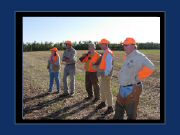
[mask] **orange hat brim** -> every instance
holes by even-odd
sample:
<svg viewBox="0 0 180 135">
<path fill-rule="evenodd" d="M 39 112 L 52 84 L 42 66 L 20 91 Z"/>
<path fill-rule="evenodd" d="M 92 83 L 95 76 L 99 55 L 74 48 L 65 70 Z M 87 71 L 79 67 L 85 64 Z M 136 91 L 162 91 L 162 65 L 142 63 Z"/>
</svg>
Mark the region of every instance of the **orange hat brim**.
<svg viewBox="0 0 180 135">
<path fill-rule="evenodd" d="M 57 52 L 59 50 L 55 49 L 50 49 L 50 51 L 54 51 Z"/>
</svg>

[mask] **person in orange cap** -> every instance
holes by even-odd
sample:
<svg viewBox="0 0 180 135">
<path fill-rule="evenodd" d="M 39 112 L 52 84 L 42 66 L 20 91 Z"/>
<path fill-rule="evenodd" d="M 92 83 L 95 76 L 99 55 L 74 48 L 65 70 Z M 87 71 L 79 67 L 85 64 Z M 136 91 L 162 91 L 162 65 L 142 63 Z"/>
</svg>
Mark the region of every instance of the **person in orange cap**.
<svg viewBox="0 0 180 135">
<path fill-rule="evenodd" d="M 108 47 L 108 46 L 110 42 L 106 39 L 102 39 L 99 43 L 102 50 L 104 50 L 104 52 L 102 56 L 101 61 L 99 65 L 99 69 L 100 71 L 104 71 L 104 74 L 101 74 L 100 89 L 101 94 L 101 98 L 102 102 L 96 107 L 96 110 L 102 109 L 103 108 L 107 106 L 105 105 L 108 105 L 108 107 L 104 114 L 109 114 L 113 112 L 114 112 L 114 110 L 112 106 L 114 105 L 112 103 L 113 99 L 111 90 L 110 86 L 111 88 L 111 80 L 113 68 L 113 60 L 114 54 Z M 107 104 L 106 103 L 107 101 Z"/>
<path fill-rule="evenodd" d="M 70 96 L 68 95 L 72 96 L 74 95 L 75 87 L 75 72 L 76 68 L 75 64 L 77 60 L 77 56 L 75 55 L 77 55 L 76 51 L 73 47 L 73 45 L 71 41 L 67 41 L 65 43 L 66 45 L 66 49 L 63 54 L 62 60 L 65 64 L 64 71 L 63 79 L 64 87 L 64 92 L 63 96 Z M 70 87 L 68 88 L 70 88 L 68 91 L 67 78 L 69 75 L 70 77 Z"/>
<path fill-rule="evenodd" d="M 124 113 L 126 112 L 128 121 L 129 119 L 134 120 L 137 118 L 137 107 L 139 102 L 139 98 L 142 90 L 142 80 L 146 79 L 147 78 L 154 72 L 155 68 L 153 63 L 142 53 L 137 50 L 137 48 L 136 41 L 132 38 L 129 37 L 125 39 L 123 43 L 124 50 L 126 54 L 126 59 L 119 73 L 119 81 L 120 85 L 119 92 L 117 96 L 117 99 L 115 107 L 115 112 L 114 119 L 120 119 L 120 120 L 124 119 Z"/>
<path fill-rule="evenodd" d="M 49 89 L 48 93 L 52 93 L 52 89 L 54 80 L 55 78 L 57 89 L 57 93 L 61 92 L 60 91 L 60 71 L 59 73 L 60 67 L 60 57 L 58 53 L 57 54 L 58 50 L 55 46 L 54 48 L 50 49 L 51 53 L 51 56 L 49 57 L 47 69 L 49 70 L 50 76 L 50 80 Z"/>
<path fill-rule="evenodd" d="M 92 66 L 100 59 L 101 55 L 101 54 L 98 53 L 95 49 L 96 49 L 96 45 L 94 44 L 89 44 L 88 47 L 88 51 L 87 53 L 82 55 L 83 56 L 78 59 L 83 63 L 84 63 L 85 73 L 85 85 L 88 96 L 84 99 L 87 100 L 89 100 L 93 98 L 93 94 L 94 95 L 94 99 L 93 101 L 94 103 L 98 101 L 100 98 L 100 91 L 98 78 L 97 74 L 97 70 Z"/>
</svg>

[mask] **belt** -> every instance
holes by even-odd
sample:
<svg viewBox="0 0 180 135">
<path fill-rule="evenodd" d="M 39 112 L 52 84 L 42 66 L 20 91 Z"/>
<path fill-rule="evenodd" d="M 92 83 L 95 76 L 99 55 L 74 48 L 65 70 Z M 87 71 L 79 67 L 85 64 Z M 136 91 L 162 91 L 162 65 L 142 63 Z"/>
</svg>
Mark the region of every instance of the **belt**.
<svg viewBox="0 0 180 135">
<path fill-rule="evenodd" d="M 128 84 L 130 85 L 122 86 L 123 87 L 127 87 L 135 85 L 133 84 Z M 137 85 L 142 84 L 140 83 L 142 82 L 138 82 L 138 83 L 135 84 Z"/>
<path fill-rule="evenodd" d="M 68 65 L 75 65 L 75 63 L 71 63 L 69 64 L 65 64 Z"/>
</svg>

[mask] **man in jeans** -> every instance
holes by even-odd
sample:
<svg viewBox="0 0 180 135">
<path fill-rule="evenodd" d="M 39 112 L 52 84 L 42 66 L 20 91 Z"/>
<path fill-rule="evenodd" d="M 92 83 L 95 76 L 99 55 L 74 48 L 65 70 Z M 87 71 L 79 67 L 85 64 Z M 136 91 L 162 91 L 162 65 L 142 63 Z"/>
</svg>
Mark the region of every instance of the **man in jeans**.
<svg viewBox="0 0 180 135">
<path fill-rule="evenodd" d="M 74 95 L 75 85 L 75 72 L 76 68 L 75 64 L 77 60 L 76 54 L 76 50 L 72 47 L 72 45 L 71 41 L 67 41 L 65 42 L 66 46 L 66 49 L 63 54 L 62 61 L 63 61 L 65 65 L 64 72 L 63 80 L 64 86 L 64 92 L 63 96 L 68 96 L 68 95 L 72 96 Z M 70 88 L 68 91 L 67 78 L 69 75 L 70 77 Z"/>
<path fill-rule="evenodd" d="M 58 53 L 57 54 L 58 49 L 54 47 L 55 48 L 50 49 L 51 51 L 51 55 L 48 61 L 48 64 L 47 69 L 49 70 L 50 78 L 49 90 L 48 93 L 52 93 L 53 83 L 55 78 L 57 89 L 57 93 L 61 92 L 60 91 L 60 71 L 59 73 L 60 67 L 60 57 Z"/>
<path fill-rule="evenodd" d="M 100 92 L 99 83 L 97 75 L 97 71 L 98 70 L 94 69 L 93 65 L 99 60 L 101 55 L 96 51 L 95 52 L 96 47 L 95 44 L 89 44 L 88 50 L 89 49 L 88 53 L 84 54 L 83 55 L 81 58 L 79 58 L 82 63 L 85 63 L 85 72 L 86 70 L 85 77 L 85 82 L 86 90 L 88 95 L 89 96 L 84 99 L 87 100 L 94 98 L 93 97 L 93 92 L 94 90 L 94 95 L 95 97 L 93 101 L 94 103 L 98 101 L 100 98 Z M 92 89 L 93 86 L 93 91 Z"/>
<path fill-rule="evenodd" d="M 115 112 L 114 119 L 118 119 L 122 120 L 124 118 L 124 114 L 126 111 L 127 115 L 127 119 L 130 120 L 135 120 L 137 117 L 137 107 L 139 102 L 139 98 L 142 90 L 142 83 L 141 81 L 145 79 L 151 75 L 154 71 L 154 64 L 142 53 L 137 50 L 137 48 L 135 40 L 132 38 L 126 38 L 123 43 L 124 50 L 126 54 L 126 59 L 119 73 L 119 78 L 120 86 L 115 107 Z"/>
</svg>

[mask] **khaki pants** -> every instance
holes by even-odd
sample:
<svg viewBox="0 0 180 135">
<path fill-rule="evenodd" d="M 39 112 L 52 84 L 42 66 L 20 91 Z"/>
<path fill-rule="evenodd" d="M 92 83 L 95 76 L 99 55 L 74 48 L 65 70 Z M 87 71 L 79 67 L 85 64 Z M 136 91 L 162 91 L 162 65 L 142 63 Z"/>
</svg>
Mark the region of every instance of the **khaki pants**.
<svg viewBox="0 0 180 135">
<path fill-rule="evenodd" d="M 112 106 L 112 99 L 113 101 L 112 97 L 112 93 L 110 89 L 111 85 L 111 76 L 107 76 L 105 77 L 101 77 L 100 86 L 101 98 L 103 102 L 106 102 L 107 101 L 108 106 Z"/>
<path fill-rule="evenodd" d="M 68 64 L 70 65 L 66 65 L 64 69 L 63 84 L 64 82 L 64 93 L 70 93 L 70 94 L 74 93 L 75 89 L 75 71 L 76 69 L 75 64 Z M 70 90 L 68 90 L 68 86 L 67 79 L 68 76 L 70 76 Z"/>
</svg>

